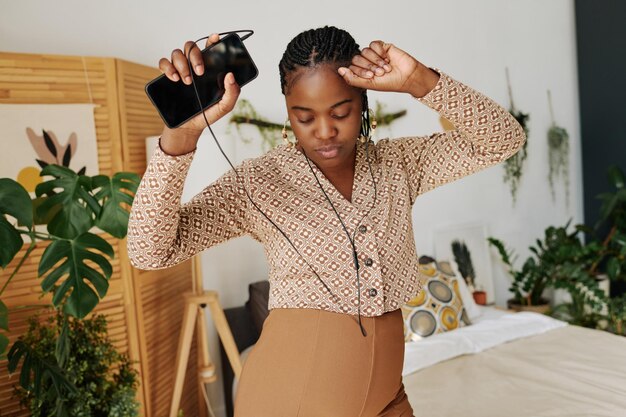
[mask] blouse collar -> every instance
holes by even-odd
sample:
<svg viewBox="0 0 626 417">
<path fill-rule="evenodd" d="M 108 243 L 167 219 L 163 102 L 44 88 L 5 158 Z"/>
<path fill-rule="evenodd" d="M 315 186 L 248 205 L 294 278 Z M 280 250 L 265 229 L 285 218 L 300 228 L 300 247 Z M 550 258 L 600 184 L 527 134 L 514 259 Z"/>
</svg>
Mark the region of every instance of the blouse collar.
<svg viewBox="0 0 626 417">
<path fill-rule="evenodd" d="M 342 208 L 341 212 L 346 211 L 364 214 L 368 212 L 374 203 L 374 185 L 365 153 L 368 153 L 374 176 L 379 184 L 379 179 L 378 165 L 375 161 L 375 147 L 374 142 L 370 140 L 368 144 L 364 144 L 359 141 L 356 142 L 356 150 L 354 179 L 352 189 L 351 201 L 347 200 L 336 188 L 313 161 L 309 159 L 311 163 L 310 167 L 303 152 L 295 147 L 291 147 L 284 145 L 278 145 L 285 148 L 288 154 L 292 155 L 295 159 L 295 167 L 301 174 L 303 179 L 313 187 L 317 192 L 322 193 L 314 177 L 311 173 L 311 169 L 313 170 L 324 190 L 337 209 Z"/>
</svg>

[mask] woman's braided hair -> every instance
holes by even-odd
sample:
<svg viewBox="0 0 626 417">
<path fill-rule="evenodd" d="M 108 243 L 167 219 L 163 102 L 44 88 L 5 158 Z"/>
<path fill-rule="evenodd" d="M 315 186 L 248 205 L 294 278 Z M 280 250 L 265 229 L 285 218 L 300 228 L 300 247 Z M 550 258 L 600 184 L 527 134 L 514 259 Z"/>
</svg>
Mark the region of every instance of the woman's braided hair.
<svg viewBox="0 0 626 417">
<path fill-rule="evenodd" d="M 333 26 L 328 26 L 304 31 L 299 34 L 289 42 L 280 62 L 279 67 L 281 86 L 281 92 L 285 95 L 297 79 L 293 77 L 287 80 L 288 75 L 293 73 L 300 67 L 313 68 L 322 64 L 332 64 L 337 67 L 350 65 L 353 57 L 361 52 L 359 46 L 351 35 L 346 31 Z M 360 133 L 369 136 L 369 116 L 367 96 L 365 89 L 362 94 L 363 100 L 363 120 Z"/>
</svg>

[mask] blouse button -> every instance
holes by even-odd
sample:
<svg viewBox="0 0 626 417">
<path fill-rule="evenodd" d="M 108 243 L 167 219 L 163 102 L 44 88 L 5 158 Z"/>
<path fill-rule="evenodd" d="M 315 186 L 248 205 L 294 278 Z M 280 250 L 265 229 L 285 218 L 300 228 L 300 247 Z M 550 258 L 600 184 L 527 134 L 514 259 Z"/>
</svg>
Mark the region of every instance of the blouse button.
<svg viewBox="0 0 626 417">
<path fill-rule="evenodd" d="M 359 226 L 359 230 L 361 233 L 365 233 L 367 230 L 367 226 L 363 225 L 361 225 Z"/>
<path fill-rule="evenodd" d="M 367 258 L 365 261 L 365 265 L 369 267 L 370 266 L 372 266 L 373 262 L 374 261 L 370 258 Z"/>
<path fill-rule="evenodd" d="M 377 290 L 375 288 L 371 288 L 369 291 L 369 295 L 372 297 L 375 297 L 377 294 Z"/>
</svg>

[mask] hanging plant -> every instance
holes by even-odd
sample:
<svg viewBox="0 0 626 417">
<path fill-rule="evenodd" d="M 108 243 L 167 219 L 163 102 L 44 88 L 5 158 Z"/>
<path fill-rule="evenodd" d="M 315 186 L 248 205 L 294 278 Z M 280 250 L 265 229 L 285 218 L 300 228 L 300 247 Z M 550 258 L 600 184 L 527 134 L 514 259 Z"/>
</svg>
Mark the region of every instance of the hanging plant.
<svg viewBox="0 0 626 417">
<path fill-rule="evenodd" d="M 527 158 L 527 148 L 528 140 L 526 140 L 521 150 L 518 151 L 504 162 L 505 174 L 504 181 L 510 185 L 514 205 L 516 201 L 517 191 L 522 174 L 523 163 Z M 512 115 L 522 127 L 528 139 L 529 131 L 528 126 L 529 114 L 518 111 L 515 107 L 512 94 L 512 90 L 509 75 L 508 68 L 506 68 L 506 73 L 509 97 L 510 99 L 510 107 L 509 111 Z"/>
<path fill-rule="evenodd" d="M 553 201 L 555 201 L 555 191 L 554 183 L 557 176 L 562 176 L 565 184 L 566 200 L 567 207 L 569 207 L 569 177 L 568 172 L 569 162 L 569 135 L 565 129 L 556 125 L 554 116 L 550 90 L 547 90 L 548 100 L 551 119 L 551 126 L 548 132 L 549 162 L 549 173 L 548 177 Z"/>
<path fill-rule="evenodd" d="M 235 124 L 239 138 L 245 143 L 250 143 L 255 139 L 250 137 L 246 137 L 242 131 L 241 126 L 247 124 L 256 126 L 261 135 L 263 152 L 270 150 L 280 144 L 282 140 L 282 132 L 283 124 L 272 122 L 260 116 L 249 100 L 244 99 L 240 99 L 237 104 L 229 121 L 229 125 L 227 129 L 227 133 L 231 133 L 230 124 Z M 395 113 L 384 113 L 383 106 L 380 102 L 376 101 L 374 116 L 377 121 L 377 126 L 389 125 L 397 119 L 406 115 L 406 109 Z M 286 127 L 288 131 L 293 131 L 288 124 Z"/>
<path fill-rule="evenodd" d="M 256 126 L 262 138 L 262 148 L 264 152 L 277 146 L 280 142 L 282 137 L 281 135 L 282 125 L 280 124 L 271 122 L 260 116 L 249 100 L 245 99 L 239 99 L 230 119 L 227 133 L 231 133 L 230 128 L 231 123 L 235 125 L 240 139 L 245 143 L 251 143 L 253 138 L 245 136 L 240 127 L 245 124 L 250 124 Z M 288 130 L 291 128 L 288 126 Z"/>
</svg>

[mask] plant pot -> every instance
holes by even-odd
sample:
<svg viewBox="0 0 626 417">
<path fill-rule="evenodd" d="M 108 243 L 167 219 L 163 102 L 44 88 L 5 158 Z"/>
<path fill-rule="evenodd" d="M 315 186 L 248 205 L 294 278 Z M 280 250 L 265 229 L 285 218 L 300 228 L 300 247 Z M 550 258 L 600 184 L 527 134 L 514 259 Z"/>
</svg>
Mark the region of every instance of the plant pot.
<svg viewBox="0 0 626 417">
<path fill-rule="evenodd" d="M 540 300 L 541 303 L 537 305 L 523 305 L 516 303 L 514 299 L 507 300 L 507 307 L 515 311 L 527 311 L 536 312 L 541 314 L 545 314 L 550 311 L 550 307 L 549 300 L 542 298 Z"/>
<path fill-rule="evenodd" d="M 476 304 L 481 305 L 486 305 L 487 301 L 487 295 L 486 291 L 473 291 L 472 295 Z"/>
</svg>

